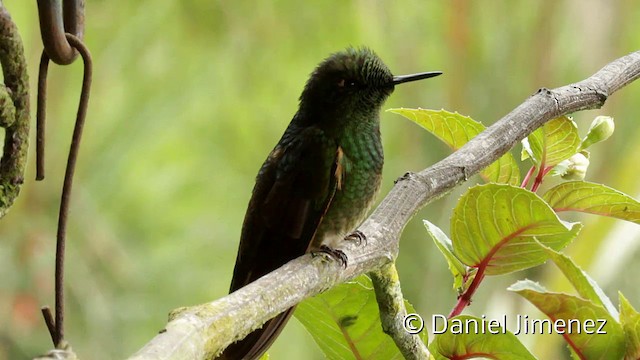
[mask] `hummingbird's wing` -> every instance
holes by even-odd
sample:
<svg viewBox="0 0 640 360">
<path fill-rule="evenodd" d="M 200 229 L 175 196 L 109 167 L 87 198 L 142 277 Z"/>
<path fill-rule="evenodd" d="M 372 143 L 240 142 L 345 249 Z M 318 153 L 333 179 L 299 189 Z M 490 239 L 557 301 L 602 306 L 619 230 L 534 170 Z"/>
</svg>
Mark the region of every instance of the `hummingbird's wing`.
<svg viewBox="0 0 640 360">
<path fill-rule="evenodd" d="M 232 283 L 230 291 L 234 291 L 306 252 L 317 229 L 330 203 L 338 183 L 337 178 L 338 158 L 340 153 L 338 145 L 327 137 L 322 130 L 316 127 L 309 127 L 296 131 L 287 131 L 278 145 L 271 153 L 259 172 L 244 222 Z"/>
<path fill-rule="evenodd" d="M 344 167 L 341 166 L 342 152 L 338 144 L 317 127 L 298 128 L 290 126 L 279 143 L 270 154 L 259 172 L 243 225 L 240 244 L 230 290 L 232 292 L 302 255 L 307 251 L 338 186 L 342 181 Z M 243 341 L 230 345 L 220 358 L 229 359 L 251 359 L 259 357 L 275 339 L 294 310 L 291 308 L 268 322 L 261 328 L 248 335 Z"/>
</svg>

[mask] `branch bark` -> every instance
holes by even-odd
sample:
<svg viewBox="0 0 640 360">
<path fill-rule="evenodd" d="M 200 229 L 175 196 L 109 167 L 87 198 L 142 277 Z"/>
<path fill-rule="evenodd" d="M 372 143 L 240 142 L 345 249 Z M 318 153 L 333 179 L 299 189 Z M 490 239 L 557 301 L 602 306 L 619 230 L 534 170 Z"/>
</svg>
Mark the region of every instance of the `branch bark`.
<svg viewBox="0 0 640 360">
<path fill-rule="evenodd" d="M 165 329 L 129 359 L 192 359 L 211 358 L 231 343 L 243 337 L 269 319 L 288 308 L 337 284 L 351 279 L 361 274 L 378 270 L 392 263 L 398 253 L 399 237 L 405 225 L 420 208 L 443 195 L 502 156 L 519 141 L 549 120 L 572 112 L 601 107 L 611 94 L 640 77 L 640 50 L 611 62 L 586 80 L 554 89 L 541 89 L 512 111 L 447 158 L 418 173 L 408 173 L 399 179 L 394 187 L 372 214 L 358 229 L 367 236 L 366 246 L 359 246 L 353 242 L 346 242 L 341 249 L 348 256 L 348 266 L 344 269 L 337 262 L 307 255 L 294 260 L 246 287 L 213 302 L 174 311 Z M 387 293 L 378 282 L 376 293 Z"/>
</svg>

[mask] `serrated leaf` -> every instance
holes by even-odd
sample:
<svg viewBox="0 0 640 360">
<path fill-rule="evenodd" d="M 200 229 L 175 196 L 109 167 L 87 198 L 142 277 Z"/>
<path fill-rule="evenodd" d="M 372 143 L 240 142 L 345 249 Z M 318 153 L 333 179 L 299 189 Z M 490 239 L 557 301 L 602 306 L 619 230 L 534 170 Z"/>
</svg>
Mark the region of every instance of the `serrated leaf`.
<svg viewBox="0 0 640 360">
<path fill-rule="evenodd" d="M 545 333 L 551 332 L 561 334 L 581 359 L 621 359 L 625 352 L 625 340 L 622 328 L 603 307 L 586 300 L 570 295 L 543 291 L 537 286 L 529 286 L 531 282 L 524 280 L 507 289 L 517 293 L 529 301 L 550 318 L 540 324 Z"/>
<path fill-rule="evenodd" d="M 505 330 L 500 326 L 493 326 L 489 329 L 489 319 L 482 326 L 483 319 L 465 315 L 461 315 L 448 320 L 446 332 L 436 336 L 429 346 L 430 351 L 436 360 L 449 359 L 487 358 L 499 360 L 535 360 L 535 358 L 513 334 Z M 444 324 L 440 324 L 438 331 L 444 330 Z"/>
<path fill-rule="evenodd" d="M 528 268 L 543 263 L 548 257 L 545 251 L 538 245 L 537 241 L 555 250 L 563 248 L 575 237 L 581 228 L 580 224 L 567 224 L 561 221 L 549 206 L 535 194 L 525 189 L 508 185 L 489 184 L 472 187 L 461 197 L 454 211 L 451 221 L 451 234 L 455 255 L 462 262 L 468 266 L 483 270 L 486 275 L 503 274 Z"/>
<path fill-rule="evenodd" d="M 452 113 L 444 110 L 412 109 L 398 108 L 400 109 L 389 109 L 389 111 L 403 116 L 419 125 L 434 135 L 455 151 L 481 132 L 485 130 L 485 126 L 467 116 L 462 115 L 456 112 Z M 519 167 L 512 155 L 508 152 L 495 162 L 483 170 L 480 174 L 482 178 L 489 182 L 506 183 L 515 185 L 519 185 L 520 179 Z"/>
<path fill-rule="evenodd" d="M 576 211 L 617 218 L 640 224 L 640 202 L 625 194 L 619 191 L 601 184 L 582 181 L 569 181 L 556 186 L 545 193 L 543 197 L 556 212 L 567 211 Z"/>
<path fill-rule="evenodd" d="M 454 280 L 453 289 L 463 289 L 463 280 L 464 275 L 467 271 L 466 267 L 453 253 L 453 246 L 450 239 L 447 236 L 441 229 L 427 220 L 423 220 L 423 223 L 434 241 L 435 244 L 447 261 L 449 269 L 453 276 Z"/>
<path fill-rule="evenodd" d="M 620 305 L 620 320 L 625 336 L 626 349 L 625 360 L 635 360 L 640 359 L 640 315 L 633 307 L 623 295 L 622 293 L 619 293 Z"/>
<path fill-rule="evenodd" d="M 556 265 L 563 273 L 581 297 L 605 308 L 613 318 L 618 319 L 619 315 L 617 310 L 605 293 L 590 276 L 576 265 L 570 258 L 563 254 L 555 251 L 543 245 L 541 245 Z"/>
<path fill-rule="evenodd" d="M 373 360 L 404 359 L 391 338 L 382 331 L 378 307 L 370 278 L 363 275 L 350 282 L 338 285 L 326 292 L 304 301 L 299 304 L 295 312 L 295 316 L 305 327 L 317 343 L 327 359 L 368 359 Z M 408 313 L 415 313 L 413 307 L 405 301 Z M 421 335 L 424 339 L 428 334 L 424 330 Z"/>
<path fill-rule="evenodd" d="M 575 122 L 567 116 L 563 116 L 550 121 L 530 134 L 523 143 L 523 151 L 522 158 L 531 157 L 534 162 L 538 167 L 542 166 L 547 167 L 554 166 L 573 155 L 577 152 L 581 142 Z"/>
</svg>

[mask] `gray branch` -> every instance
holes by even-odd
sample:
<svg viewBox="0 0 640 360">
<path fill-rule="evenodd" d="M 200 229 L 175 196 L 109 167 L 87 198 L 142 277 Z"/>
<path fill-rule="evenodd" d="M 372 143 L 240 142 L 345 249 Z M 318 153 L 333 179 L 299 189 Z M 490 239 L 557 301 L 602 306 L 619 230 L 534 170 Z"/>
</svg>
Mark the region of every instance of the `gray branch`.
<svg viewBox="0 0 640 360">
<path fill-rule="evenodd" d="M 546 122 L 559 116 L 582 110 L 601 107 L 609 95 L 640 77 L 640 50 L 611 62 L 586 80 L 551 90 L 541 89 L 512 111 L 447 158 L 418 173 L 408 173 L 402 177 L 373 213 L 359 228 L 367 237 L 366 246 L 347 241 L 341 249 L 348 257 L 348 266 L 343 268 L 336 262 L 306 255 L 294 260 L 255 282 L 231 294 L 212 302 L 175 311 L 165 329 L 134 355 L 130 359 L 196 359 L 209 358 L 284 310 L 339 283 L 352 279 L 361 274 L 376 271 L 393 262 L 398 252 L 400 235 L 405 225 L 420 208 L 443 195 L 502 156 L 518 142 Z M 376 288 L 376 293 L 385 293 L 389 290 Z"/>
</svg>

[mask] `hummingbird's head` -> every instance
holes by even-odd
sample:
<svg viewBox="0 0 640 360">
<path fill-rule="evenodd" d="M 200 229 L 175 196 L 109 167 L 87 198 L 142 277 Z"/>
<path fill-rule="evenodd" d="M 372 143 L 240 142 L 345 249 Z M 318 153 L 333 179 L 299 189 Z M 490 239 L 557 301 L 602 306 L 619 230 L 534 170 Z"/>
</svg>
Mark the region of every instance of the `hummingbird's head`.
<svg viewBox="0 0 640 360">
<path fill-rule="evenodd" d="M 393 92 L 395 85 L 406 82 L 437 76 L 441 72 L 433 72 L 394 77 L 389 69 L 373 51 L 367 48 L 351 48 L 332 54 L 317 66 L 307 83 L 300 97 L 300 108 L 313 116 L 319 116 L 340 121 L 345 116 L 349 118 L 355 118 L 370 117 L 373 113 L 377 114 L 387 97 Z"/>
</svg>

